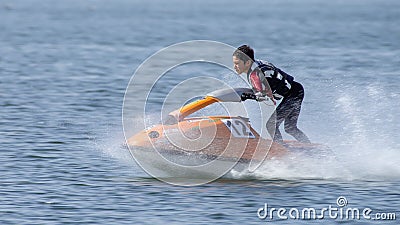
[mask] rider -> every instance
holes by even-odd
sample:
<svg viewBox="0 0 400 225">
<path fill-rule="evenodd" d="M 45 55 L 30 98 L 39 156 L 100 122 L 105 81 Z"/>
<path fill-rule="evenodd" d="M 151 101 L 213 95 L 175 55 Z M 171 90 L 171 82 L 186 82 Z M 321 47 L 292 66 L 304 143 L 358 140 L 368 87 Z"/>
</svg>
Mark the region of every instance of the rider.
<svg viewBox="0 0 400 225">
<path fill-rule="evenodd" d="M 304 90 L 302 85 L 294 80 L 294 78 L 280 69 L 276 67 L 271 63 L 254 59 L 254 51 L 249 45 L 242 45 L 233 52 L 233 60 L 234 68 L 238 74 L 246 73 L 248 82 L 251 84 L 255 93 L 255 98 L 259 101 L 263 101 L 268 97 L 276 104 L 276 100 L 282 99 L 281 103 L 279 104 L 274 113 L 269 119 L 266 125 L 268 131 L 273 138 L 273 140 L 279 143 L 284 143 L 279 129 L 280 124 L 284 121 L 284 127 L 286 132 L 291 135 L 297 140 L 304 143 L 310 143 L 310 141 L 306 135 L 297 127 L 297 123 L 301 108 L 301 106 L 304 96 Z"/>
</svg>

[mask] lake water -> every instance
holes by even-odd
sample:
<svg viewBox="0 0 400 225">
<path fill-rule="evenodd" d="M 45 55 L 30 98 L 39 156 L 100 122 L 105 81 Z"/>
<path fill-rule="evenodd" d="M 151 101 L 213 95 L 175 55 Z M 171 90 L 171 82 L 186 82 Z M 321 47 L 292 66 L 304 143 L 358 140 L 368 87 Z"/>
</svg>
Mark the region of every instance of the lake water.
<svg viewBox="0 0 400 225">
<path fill-rule="evenodd" d="M 264 224 L 270 222 L 281 224 L 344 223 L 398 224 L 399 218 L 393 221 L 324 219 L 320 220 L 266 219 L 259 219 L 256 211 L 267 203 L 269 207 L 297 208 L 337 206 L 336 201 L 341 196 L 347 197 L 348 207 L 371 208 L 373 213 L 394 213 L 400 218 L 400 108 L 398 103 L 400 79 L 400 2 L 393 0 L 319 1 L 315 0 L 295 1 L 186 1 L 71 0 L 51 1 L 5 0 L 0 2 L 0 170 L 0 224 Z M 299 126 L 313 142 L 326 144 L 334 153 L 337 161 L 308 159 L 273 164 L 262 168 L 255 173 L 224 178 L 205 185 L 189 187 L 176 186 L 161 182 L 145 173 L 121 145 L 125 142 L 121 122 L 124 93 L 132 75 L 141 63 L 157 51 L 172 44 L 190 40 L 213 40 L 236 46 L 246 43 L 255 48 L 257 57 L 268 60 L 294 76 L 304 85 L 306 94 L 299 122 Z M 214 76 L 222 73 L 215 66 L 204 70 L 197 65 L 179 71 L 188 78 L 200 74 Z M 232 75 L 223 74 L 222 79 L 234 83 L 236 78 Z M 164 94 L 165 89 L 154 89 L 155 96 Z M 172 88 L 174 79 L 163 88 Z M 156 97 L 152 104 L 158 105 Z"/>
</svg>

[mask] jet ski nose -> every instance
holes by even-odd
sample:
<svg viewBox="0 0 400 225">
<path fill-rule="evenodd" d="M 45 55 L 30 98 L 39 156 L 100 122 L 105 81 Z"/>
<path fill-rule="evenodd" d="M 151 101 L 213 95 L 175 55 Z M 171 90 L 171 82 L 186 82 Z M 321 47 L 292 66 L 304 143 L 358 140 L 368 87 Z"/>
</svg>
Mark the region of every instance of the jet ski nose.
<svg viewBox="0 0 400 225">
<path fill-rule="evenodd" d="M 145 147 L 151 147 L 152 145 L 150 141 L 150 138 L 155 138 L 156 134 L 152 131 L 152 132 L 141 131 L 127 140 L 127 144 L 130 146 Z"/>
</svg>

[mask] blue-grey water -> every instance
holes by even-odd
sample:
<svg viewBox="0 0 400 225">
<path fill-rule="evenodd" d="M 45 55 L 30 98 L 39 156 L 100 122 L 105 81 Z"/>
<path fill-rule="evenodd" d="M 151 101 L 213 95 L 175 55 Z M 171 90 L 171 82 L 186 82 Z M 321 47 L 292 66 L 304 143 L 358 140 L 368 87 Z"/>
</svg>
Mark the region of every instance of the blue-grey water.
<svg viewBox="0 0 400 225">
<path fill-rule="evenodd" d="M 337 206 L 336 201 L 339 196 L 347 197 L 349 207 L 371 208 L 374 212 L 394 212 L 400 218 L 400 109 L 399 105 L 400 65 L 400 2 L 395 0 L 320 1 L 316 0 L 294 1 L 188 1 L 68 0 L 52 1 L 2 0 L 0 7 L 0 224 L 264 224 L 270 222 L 281 224 L 340 223 L 371 223 L 398 224 L 399 218 L 395 221 L 353 220 L 328 219 L 312 221 L 302 220 L 262 220 L 257 217 L 257 210 L 267 204 L 272 207 L 296 208 Z M 175 186 L 158 181 L 145 173 L 121 146 L 124 142 L 121 118 L 122 104 L 125 90 L 133 73 L 142 62 L 157 51 L 172 44 L 195 39 L 212 40 L 236 46 L 246 43 L 255 48 L 257 57 L 268 60 L 295 76 L 305 86 L 306 94 L 299 124 L 313 142 L 322 143 L 330 147 L 337 158 L 335 162 L 306 159 L 274 164 L 254 174 L 219 180 L 205 185 L 190 187 Z M 198 71 L 187 70 L 186 76 L 218 73 L 218 69 L 203 71 L 197 66 Z"/>
</svg>

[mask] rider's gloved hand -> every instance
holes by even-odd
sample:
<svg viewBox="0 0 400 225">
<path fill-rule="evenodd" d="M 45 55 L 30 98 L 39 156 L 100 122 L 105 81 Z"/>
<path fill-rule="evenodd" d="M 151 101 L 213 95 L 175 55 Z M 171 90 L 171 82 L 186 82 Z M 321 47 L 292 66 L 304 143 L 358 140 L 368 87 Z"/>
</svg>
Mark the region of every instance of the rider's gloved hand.
<svg viewBox="0 0 400 225">
<path fill-rule="evenodd" d="M 263 95 L 261 92 L 258 92 L 254 94 L 256 100 L 259 101 L 265 101 L 267 98 L 264 96 Z"/>
<path fill-rule="evenodd" d="M 251 99 L 256 100 L 256 96 L 254 94 L 250 93 L 242 93 L 241 96 L 241 100 L 244 101 L 248 99 Z"/>
</svg>

